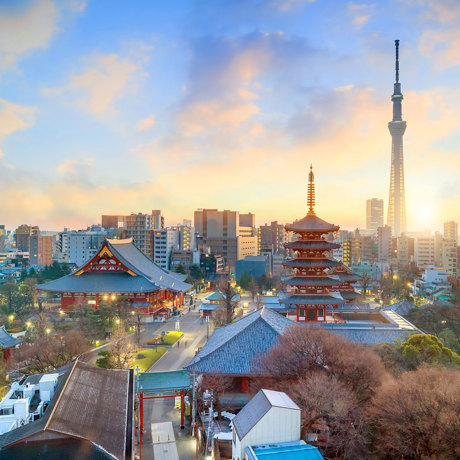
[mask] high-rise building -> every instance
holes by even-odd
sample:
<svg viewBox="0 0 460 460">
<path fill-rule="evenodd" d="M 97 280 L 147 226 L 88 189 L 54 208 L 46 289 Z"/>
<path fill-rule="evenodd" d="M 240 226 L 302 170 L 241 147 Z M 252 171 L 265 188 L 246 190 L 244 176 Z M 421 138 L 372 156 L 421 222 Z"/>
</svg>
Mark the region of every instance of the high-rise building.
<svg viewBox="0 0 460 460">
<path fill-rule="evenodd" d="M 110 236 L 107 232 L 100 227 L 93 227 L 93 229 L 73 231 L 65 230 L 59 234 L 58 246 L 61 258 L 65 262 L 74 264 L 79 267 L 96 255 L 101 247 L 106 238 Z"/>
<path fill-rule="evenodd" d="M 5 251 L 6 247 L 7 235 L 7 231 L 5 227 L 5 225 L 0 225 L 0 252 L 3 251 Z"/>
<path fill-rule="evenodd" d="M 29 249 L 30 259 L 30 265 L 36 265 L 47 266 L 51 265 L 53 260 L 52 258 L 53 254 L 52 252 L 53 240 L 53 236 L 47 236 L 41 235 L 35 231 L 30 237 Z"/>
<path fill-rule="evenodd" d="M 273 221 L 270 225 L 266 224 L 258 228 L 258 253 L 261 254 L 265 250 L 272 250 L 273 253 L 284 253 L 284 243 L 288 241 L 286 241 L 286 232 L 283 225 L 278 223 L 277 221 Z"/>
<path fill-rule="evenodd" d="M 126 223 L 126 216 L 118 215 L 102 215 L 101 220 L 101 224 L 103 228 L 111 228 L 116 229 L 125 227 Z"/>
<path fill-rule="evenodd" d="M 414 255 L 414 239 L 406 235 L 402 235 L 397 238 L 396 245 L 397 252 L 396 255 L 398 266 L 400 268 L 407 268 L 412 261 L 413 263 Z"/>
<path fill-rule="evenodd" d="M 457 278 L 458 270 L 457 248 L 457 244 L 455 240 L 451 239 L 443 238 L 441 245 L 441 267 L 446 268 L 447 272 L 450 277 Z"/>
<path fill-rule="evenodd" d="M 455 240 L 458 245 L 458 223 L 454 221 L 449 221 L 444 223 L 444 238 L 451 239 Z"/>
<path fill-rule="evenodd" d="M 392 243 L 392 231 L 390 226 L 386 225 L 377 229 L 377 238 L 378 254 L 378 258 L 379 262 L 390 262 L 391 257 Z"/>
<path fill-rule="evenodd" d="M 255 226 L 255 217 L 253 213 L 241 214 L 237 211 L 228 211 L 230 210 L 219 211 L 216 209 L 198 209 L 194 214 L 194 223 L 195 229 L 201 244 L 209 247 L 211 253 L 215 254 L 219 254 L 223 256 L 228 267 L 233 271 L 237 260 L 243 259 L 248 255 L 257 255 L 257 238 Z"/>
<path fill-rule="evenodd" d="M 420 236 L 415 238 L 414 249 L 414 255 L 415 263 L 419 268 L 424 269 L 431 265 L 435 265 L 436 257 L 436 238 L 433 236 Z"/>
<path fill-rule="evenodd" d="M 402 104 L 403 96 L 401 92 L 401 85 L 399 82 L 399 40 L 395 40 L 396 56 L 396 64 L 395 69 L 396 73 L 396 77 L 394 85 L 394 91 L 391 99 L 393 103 L 393 120 L 387 124 L 392 138 L 391 171 L 388 216 L 388 224 L 391 228 L 393 236 L 397 237 L 406 232 L 406 218 L 405 199 L 404 176 L 403 136 L 406 129 L 406 121 L 402 121 Z"/>
<path fill-rule="evenodd" d="M 384 227 L 384 203 L 383 199 L 372 198 L 366 201 L 366 229 L 370 231 L 376 232 L 378 227 Z"/>
<path fill-rule="evenodd" d="M 171 259 L 171 254 L 174 249 L 179 249 L 180 241 L 180 234 L 178 229 L 174 228 L 164 228 L 162 229 L 157 229 L 153 231 L 153 259 L 155 263 L 165 270 L 169 270 Z"/>
</svg>

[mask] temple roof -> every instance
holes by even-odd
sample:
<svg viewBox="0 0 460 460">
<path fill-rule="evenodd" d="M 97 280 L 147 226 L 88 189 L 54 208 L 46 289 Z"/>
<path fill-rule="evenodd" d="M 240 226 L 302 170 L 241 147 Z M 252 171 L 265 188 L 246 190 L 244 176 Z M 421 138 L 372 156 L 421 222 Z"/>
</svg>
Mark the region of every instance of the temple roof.
<svg viewBox="0 0 460 460">
<path fill-rule="evenodd" d="M 98 253 L 75 272 L 53 281 L 36 286 L 38 290 L 60 292 L 105 293 L 109 292 L 130 293 L 138 293 L 151 292 L 162 289 L 166 289 L 178 292 L 184 292 L 191 288 L 190 284 L 184 282 L 184 276 L 161 268 L 150 259 L 135 246 L 131 238 L 122 240 L 106 240 Z M 103 253 L 108 251 L 129 270 L 128 271 L 106 272 L 89 271 L 91 266 Z"/>
<path fill-rule="evenodd" d="M 338 295 L 337 296 L 329 295 L 303 294 L 305 295 L 295 294 L 284 297 L 279 298 L 279 303 L 296 304 L 324 305 L 331 304 L 339 304 L 344 303 L 344 299 Z"/>
<path fill-rule="evenodd" d="M 303 218 L 285 226 L 285 229 L 289 231 L 300 232 L 300 233 L 309 231 L 314 232 L 319 232 L 326 233 L 339 230 L 339 226 L 329 223 L 321 219 L 315 215 L 308 215 Z"/>
<path fill-rule="evenodd" d="M 278 341 L 279 336 L 288 328 L 297 324 L 267 308 L 263 307 L 227 325 L 215 329 L 213 334 L 191 362 L 184 368 L 192 372 L 203 373 L 216 373 L 232 375 L 248 375 L 260 373 L 255 368 L 257 356 L 266 354 Z"/>
<path fill-rule="evenodd" d="M 0 349 L 4 349 L 12 347 L 16 345 L 20 342 L 21 342 L 21 339 L 13 337 L 10 333 L 7 332 L 4 326 L 0 326 Z"/>
</svg>

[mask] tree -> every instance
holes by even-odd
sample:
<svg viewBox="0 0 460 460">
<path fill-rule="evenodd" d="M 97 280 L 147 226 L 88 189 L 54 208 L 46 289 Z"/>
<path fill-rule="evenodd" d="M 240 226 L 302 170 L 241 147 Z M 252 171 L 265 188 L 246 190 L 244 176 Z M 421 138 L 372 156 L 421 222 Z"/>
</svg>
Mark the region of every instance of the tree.
<svg viewBox="0 0 460 460">
<path fill-rule="evenodd" d="M 51 338 L 47 336 L 38 336 L 32 342 L 24 341 L 18 348 L 14 350 L 12 356 L 13 362 L 27 367 L 31 373 L 42 373 L 55 369 L 71 362 L 88 349 L 88 343 L 80 331 L 71 330 L 64 333 L 57 334 Z"/>
<path fill-rule="evenodd" d="M 322 372 L 334 376 L 354 393 L 359 402 L 368 402 L 380 384 L 386 373 L 384 366 L 381 360 L 372 350 L 361 345 L 349 342 L 345 339 L 332 334 L 324 329 L 311 327 L 304 325 L 298 325 L 290 328 L 280 337 L 278 345 L 271 349 L 267 356 L 259 359 L 255 364 L 255 370 L 260 370 L 263 374 L 282 379 L 288 379 L 292 382 L 309 376 L 314 372 Z"/>
<path fill-rule="evenodd" d="M 451 365 L 460 366 L 460 356 L 459 356 L 447 347 L 435 336 L 426 334 L 414 334 L 405 342 L 401 343 L 401 352 L 404 358 L 406 359 L 409 369 L 415 369 L 424 363 L 431 364 Z"/>
<path fill-rule="evenodd" d="M 181 264 L 179 264 L 176 268 L 175 270 L 177 272 L 175 273 L 186 274 L 186 272 L 185 267 Z"/>
<path fill-rule="evenodd" d="M 362 290 L 363 295 L 366 295 L 367 291 L 368 286 L 369 287 L 371 280 L 369 276 L 370 275 L 364 274 L 361 279 L 361 282 L 360 282 Z"/>
<path fill-rule="evenodd" d="M 241 275 L 238 285 L 243 289 L 248 291 L 251 279 L 251 278 L 246 272 L 243 272 Z"/>
<path fill-rule="evenodd" d="M 110 348 L 110 362 L 113 368 L 120 369 L 128 369 L 132 367 L 134 363 L 134 359 L 133 355 L 134 351 L 134 348 L 126 334 L 124 326 L 120 323 L 114 330 L 111 337 Z"/>
<path fill-rule="evenodd" d="M 460 405 L 460 372 L 452 369 L 426 368 L 421 368 L 416 371 L 403 373 L 397 380 L 389 380 L 384 383 L 375 397 L 370 415 L 370 421 L 375 428 L 373 443 L 376 449 L 376 458 L 388 459 L 393 458 L 420 459 L 452 459 L 460 457 L 460 413 L 458 409 Z"/>
<path fill-rule="evenodd" d="M 255 278 L 251 276 L 251 280 L 249 284 L 249 289 L 251 293 L 252 300 L 254 303 L 255 298 L 259 291 L 259 287 L 257 282 Z"/>
<path fill-rule="evenodd" d="M 230 324 L 233 320 L 235 315 L 235 311 L 237 303 L 234 299 L 236 293 L 231 284 L 229 280 L 219 283 L 219 290 L 222 294 L 223 298 L 220 302 L 223 312 L 223 318 L 220 318 L 218 314 L 215 318 L 216 325 L 226 324 Z"/>
</svg>

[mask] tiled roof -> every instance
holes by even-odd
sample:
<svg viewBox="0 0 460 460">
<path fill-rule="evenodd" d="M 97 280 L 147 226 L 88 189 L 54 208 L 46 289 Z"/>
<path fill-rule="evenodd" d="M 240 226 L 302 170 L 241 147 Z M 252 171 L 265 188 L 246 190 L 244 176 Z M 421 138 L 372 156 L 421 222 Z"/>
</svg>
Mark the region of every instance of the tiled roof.
<svg viewBox="0 0 460 460">
<path fill-rule="evenodd" d="M 394 311 L 399 314 L 403 316 L 407 315 L 409 311 L 413 308 L 416 308 L 415 305 L 410 302 L 406 300 L 405 300 L 393 304 L 383 308 L 383 311 L 387 311 L 389 310 Z"/>
<path fill-rule="evenodd" d="M 162 289 L 167 289 L 180 292 L 184 292 L 191 288 L 191 285 L 183 281 L 184 277 L 183 275 L 163 269 L 156 264 L 131 242 L 123 242 L 127 240 L 107 240 L 108 247 L 113 253 L 117 257 L 130 268 L 137 273 L 141 272 L 145 276 L 152 282 L 157 285 Z"/>
<path fill-rule="evenodd" d="M 299 408 L 285 393 L 276 391 L 261 389 L 243 408 L 232 420 L 233 426 L 237 433 L 240 440 L 242 440 L 249 432 L 262 418 L 272 407 L 278 407 L 295 410 L 300 410 Z"/>
<path fill-rule="evenodd" d="M 21 342 L 21 339 L 13 337 L 10 333 L 7 332 L 4 326 L 0 326 L 0 345 L 1 349 L 4 349 L 12 347 L 16 345 L 20 342 Z"/>
<path fill-rule="evenodd" d="M 37 421 L 28 424 L 13 430 L 0 436 L 0 447 L 4 447 L 21 442 L 25 442 L 33 436 L 41 432 L 48 430 L 79 439 L 86 439 L 103 448 L 117 458 L 125 458 L 131 442 L 128 426 L 132 417 L 132 409 L 130 387 L 130 370 L 102 369 L 76 360 L 71 369 L 67 370 L 60 380 L 52 400 L 43 417 Z"/>
<path fill-rule="evenodd" d="M 138 293 L 158 291 L 161 288 L 143 276 L 132 276 L 125 272 L 121 273 L 113 273 L 87 272 L 77 276 L 71 274 L 44 284 L 38 285 L 37 288 L 44 291 L 67 292 L 104 293 L 110 292 L 125 293 Z"/>
<path fill-rule="evenodd" d="M 295 232 L 300 231 L 319 231 L 328 232 L 335 231 L 339 229 L 339 227 L 333 224 L 331 224 L 319 218 L 315 215 L 308 215 L 303 218 L 285 226 L 286 230 Z"/>
<path fill-rule="evenodd" d="M 219 290 L 218 290 L 214 292 L 205 297 L 205 300 L 212 301 L 210 300 L 217 301 L 221 301 L 225 300 L 225 295 Z M 234 302 L 239 301 L 241 297 L 239 293 L 237 293 L 232 297 L 232 301 Z"/>
<path fill-rule="evenodd" d="M 184 369 L 201 373 L 219 373 L 231 375 L 249 375 L 259 373 L 255 367 L 256 358 L 267 353 L 272 347 L 278 343 L 279 336 L 289 327 L 295 325 L 295 323 L 267 308 L 263 307 L 230 324 L 216 329 L 204 346 L 195 357 Z"/>
</svg>

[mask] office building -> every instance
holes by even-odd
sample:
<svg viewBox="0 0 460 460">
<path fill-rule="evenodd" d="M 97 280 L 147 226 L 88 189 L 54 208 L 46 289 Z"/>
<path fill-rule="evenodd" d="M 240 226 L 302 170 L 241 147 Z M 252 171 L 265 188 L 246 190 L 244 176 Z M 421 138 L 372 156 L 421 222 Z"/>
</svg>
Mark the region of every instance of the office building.
<svg viewBox="0 0 460 460">
<path fill-rule="evenodd" d="M 435 237 L 431 236 L 420 236 L 415 238 L 414 249 L 414 255 L 415 263 L 418 267 L 422 269 L 426 268 L 431 265 L 435 265 L 436 253 L 435 249 L 436 245 Z"/>
<path fill-rule="evenodd" d="M 383 199 L 372 198 L 366 201 L 366 229 L 375 233 L 377 232 L 377 227 L 384 227 L 384 203 Z"/>
<path fill-rule="evenodd" d="M 443 234 L 444 238 L 449 239 L 453 239 L 458 245 L 458 223 L 454 221 L 449 221 L 444 223 L 444 232 Z"/>
<path fill-rule="evenodd" d="M 377 235 L 378 257 L 378 262 L 390 262 L 391 258 L 392 246 L 392 231 L 390 226 L 386 225 L 377 229 Z"/>
<path fill-rule="evenodd" d="M 271 249 L 273 253 L 284 253 L 284 243 L 286 243 L 286 232 L 283 225 L 278 223 L 277 221 L 274 221 L 269 224 L 271 225 L 266 224 L 258 228 L 258 253 L 261 254 L 264 250 Z"/>
<path fill-rule="evenodd" d="M 231 270 L 235 268 L 236 261 L 244 258 L 248 255 L 257 255 L 258 249 L 254 214 L 241 214 L 237 211 L 228 211 L 230 210 L 219 211 L 216 209 L 200 209 L 194 212 L 194 223 L 195 229 L 201 244 L 209 247 L 211 253 L 220 254 L 224 257 L 226 264 Z"/>
<path fill-rule="evenodd" d="M 153 259 L 155 263 L 165 270 L 169 270 L 171 259 L 171 254 L 174 249 L 179 249 L 180 235 L 179 230 L 175 228 L 165 228 L 161 229 L 157 229 L 153 231 Z"/>
</svg>

